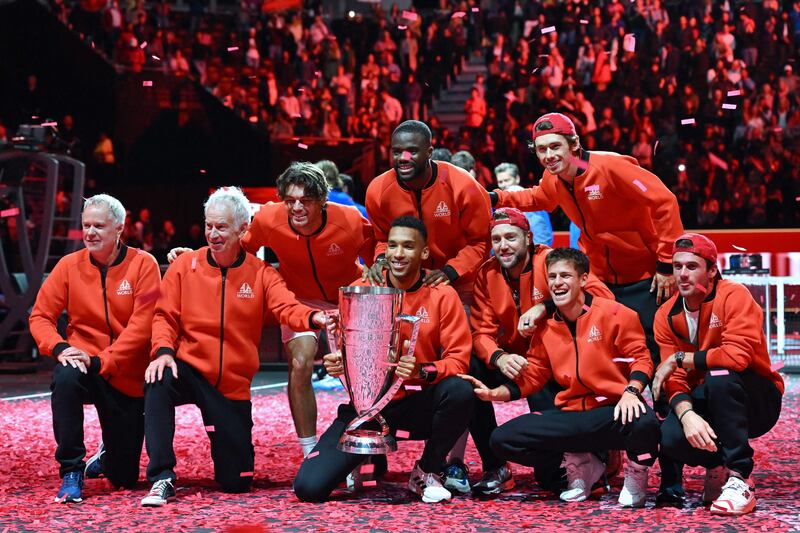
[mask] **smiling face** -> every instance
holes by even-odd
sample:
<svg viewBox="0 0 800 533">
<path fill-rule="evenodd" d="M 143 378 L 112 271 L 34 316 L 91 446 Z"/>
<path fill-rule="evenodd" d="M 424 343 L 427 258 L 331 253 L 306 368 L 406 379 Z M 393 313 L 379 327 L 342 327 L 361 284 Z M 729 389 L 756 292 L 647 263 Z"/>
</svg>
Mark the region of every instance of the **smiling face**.
<svg viewBox="0 0 800 533">
<path fill-rule="evenodd" d="M 534 148 L 538 159 L 543 166 L 551 173 L 557 175 L 566 174 L 570 167 L 573 156 L 567 140 L 563 135 L 557 134 L 546 134 L 538 137 L 534 140 Z"/>
<path fill-rule="evenodd" d="M 407 227 L 398 226 L 390 229 L 387 240 L 387 245 L 385 256 L 388 261 L 391 275 L 401 282 L 415 280 L 420 271 L 422 262 L 429 257 L 429 250 L 418 230 Z"/>
<path fill-rule="evenodd" d="M 218 203 L 207 206 L 205 221 L 205 237 L 216 262 L 222 266 L 226 266 L 232 263 L 238 256 L 240 249 L 240 240 L 247 228 L 246 222 L 240 228 L 235 227 L 232 207 L 224 203 Z"/>
<path fill-rule="evenodd" d="M 520 180 L 519 176 L 515 176 L 512 172 L 508 171 L 498 172 L 496 175 L 496 179 L 499 189 L 503 190 L 507 190 L 511 186 L 518 185 Z"/>
<path fill-rule="evenodd" d="M 82 212 L 82 234 L 85 247 L 97 262 L 104 264 L 113 252 L 123 231 L 123 225 L 114 222 L 110 209 L 103 205 L 90 205 Z"/>
<path fill-rule="evenodd" d="M 495 256 L 503 268 L 511 270 L 518 266 L 524 265 L 527 256 L 530 243 L 530 234 L 518 227 L 510 224 L 500 224 L 491 229 L 491 235 L 492 248 Z"/>
<path fill-rule="evenodd" d="M 305 194 L 305 187 L 302 185 L 291 184 L 286 189 L 286 193 L 282 198 L 288 215 L 292 225 L 296 229 L 301 232 L 307 231 L 312 232 L 316 230 L 320 225 L 322 221 L 323 201 L 315 199 Z"/>
<path fill-rule="evenodd" d="M 709 269 L 705 259 L 700 256 L 690 252 L 678 252 L 673 255 L 673 275 L 680 295 L 689 303 L 694 304 L 698 304 L 704 300 L 710 288 L 717 273 L 717 269 L 716 265 Z"/>
<path fill-rule="evenodd" d="M 424 175 L 429 168 L 433 149 L 431 145 L 422 134 L 406 131 L 402 131 L 392 135 L 392 156 L 393 166 L 398 180 L 404 182 L 410 182 Z"/>
<path fill-rule="evenodd" d="M 548 287 L 553 301 L 558 308 L 566 308 L 578 302 L 582 290 L 586 283 L 589 273 L 579 274 L 572 261 L 562 260 L 552 264 L 547 267 Z"/>
</svg>

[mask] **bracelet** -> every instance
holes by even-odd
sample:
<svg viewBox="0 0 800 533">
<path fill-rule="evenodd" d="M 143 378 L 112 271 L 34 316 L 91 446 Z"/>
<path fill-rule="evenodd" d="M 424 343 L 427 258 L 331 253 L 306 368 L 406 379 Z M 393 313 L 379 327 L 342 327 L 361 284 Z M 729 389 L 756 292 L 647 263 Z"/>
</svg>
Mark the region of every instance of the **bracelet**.
<svg viewBox="0 0 800 533">
<path fill-rule="evenodd" d="M 694 410 L 691 408 L 689 408 L 681 414 L 679 418 L 679 422 L 682 422 L 682 418 L 689 412 L 693 412 Z"/>
</svg>

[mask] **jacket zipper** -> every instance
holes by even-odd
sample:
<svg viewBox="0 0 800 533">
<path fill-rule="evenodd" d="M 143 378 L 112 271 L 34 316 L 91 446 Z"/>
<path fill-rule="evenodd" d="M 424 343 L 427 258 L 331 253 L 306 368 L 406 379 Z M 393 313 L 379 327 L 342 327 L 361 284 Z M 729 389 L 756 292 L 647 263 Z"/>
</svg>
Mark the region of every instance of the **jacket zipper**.
<svg viewBox="0 0 800 533">
<path fill-rule="evenodd" d="M 574 335 L 571 330 L 570 332 L 573 339 L 573 343 L 575 351 L 575 359 L 576 379 L 585 389 L 590 390 L 585 384 L 580 377 L 579 372 L 579 355 L 577 341 L 577 331 L 578 325 L 576 321 L 575 326 L 575 331 Z M 584 396 L 582 400 L 582 407 L 583 411 L 586 411 L 586 397 Z"/>
<path fill-rule="evenodd" d="M 587 229 L 584 215 L 577 200 L 577 197 L 575 193 L 574 186 L 567 184 L 567 188 L 570 193 L 577 208 L 581 217 L 582 225 L 582 229 L 581 227 L 582 232 L 586 234 L 587 238 L 591 240 L 591 236 Z"/>
<path fill-rule="evenodd" d="M 311 247 L 310 238 L 306 237 L 307 248 L 309 257 L 311 262 L 312 273 L 314 278 L 321 293 L 324 301 L 328 301 L 328 299 L 322 284 L 319 279 Z"/>
<path fill-rule="evenodd" d="M 414 193 L 416 201 L 417 207 L 417 212 L 418 210 L 417 217 L 421 220 L 423 220 L 422 211 L 422 190 L 415 190 Z"/>
<path fill-rule="evenodd" d="M 618 276 L 610 261 L 610 250 L 608 246 L 606 246 L 606 256 L 607 264 L 609 268 L 612 272 L 614 276 L 614 285 L 618 284 Z"/>
<path fill-rule="evenodd" d="M 106 281 L 107 269 L 104 268 L 100 268 L 102 290 L 103 292 L 103 301 L 104 305 L 105 319 L 107 326 L 109 330 L 109 345 L 113 344 L 114 339 L 113 332 L 110 322 L 109 315 L 108 303 L 106 291 Z"/>
<path fill-rule="evenodd" d="M 213 387 L 218 388 L 222 378 L 223 360 L 224 332 L 224 320 L 225 298 L 225 292 L 227 272 L 227 268 L 221 268 L 222 280 L 221 302 L 220 315 L 220 330 L 219 353 L 219 366 L 218 379 Z"/>
</svg>

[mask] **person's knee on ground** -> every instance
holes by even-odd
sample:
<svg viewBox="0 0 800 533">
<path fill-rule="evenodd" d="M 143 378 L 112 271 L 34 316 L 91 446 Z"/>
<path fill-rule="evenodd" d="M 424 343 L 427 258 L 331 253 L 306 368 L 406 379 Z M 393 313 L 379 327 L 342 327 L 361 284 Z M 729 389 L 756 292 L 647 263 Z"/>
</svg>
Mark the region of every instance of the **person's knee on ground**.
<svg viewBox="0 0 800 533">
<path fill-rule="evenodd" d="M 309 474 L 308 472 L 304 472 L 302 466 L 293 483 L 293 490 L 297 498 L 303 502 L 325 502 L 329 497 L 330 493 L 325 490 L 321 483 L 314 479 L 314 476 Z"/>
</svg>

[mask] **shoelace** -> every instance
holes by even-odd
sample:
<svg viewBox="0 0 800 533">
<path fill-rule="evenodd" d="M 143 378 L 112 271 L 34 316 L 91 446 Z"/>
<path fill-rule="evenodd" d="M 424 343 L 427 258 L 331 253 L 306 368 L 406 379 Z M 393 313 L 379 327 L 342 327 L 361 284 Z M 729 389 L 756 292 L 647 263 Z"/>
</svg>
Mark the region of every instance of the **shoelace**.
<svg viewBox="0 0 800 533">
<path fill-rule="evenodd" d="M 70 472 L 64 475 L 64 483 L 69 486 L 79 486 L 81 477 L 80 472 L 74 471 L 76 472 Z"/>
<path fill-rule="evenodd" d="M 170 480 L 157 480 L 154 484 L 149 493 L 149 495 L 163 497 L 163 496 L 167 489 L 167 485 L 171 485 Z"/>
<path fill-rule="evenodd" d="M 579 464 L 573 461 L 565 461 L 564 466 L 566 470 L 567 474 L 568 481 L 570 486 L 573 486 L 574 483 L 578 481 L 582 481 L 580 477 L 578 472 Z"/>
</svg>

